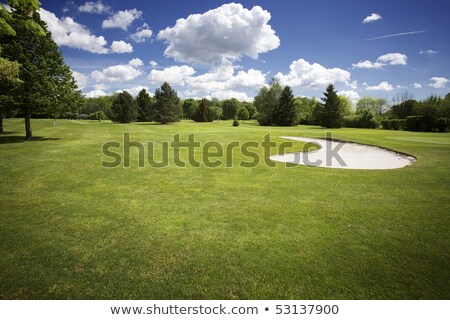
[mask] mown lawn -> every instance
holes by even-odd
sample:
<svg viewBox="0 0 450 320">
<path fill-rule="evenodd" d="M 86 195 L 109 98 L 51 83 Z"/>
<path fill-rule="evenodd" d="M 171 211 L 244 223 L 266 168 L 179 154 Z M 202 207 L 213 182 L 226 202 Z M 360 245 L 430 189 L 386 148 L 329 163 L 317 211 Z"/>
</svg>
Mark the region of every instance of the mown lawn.
<svg viewBox="0 0 450 320">
<path fill-rule="evenodd" d="M 234 168 L 185 167 L 137 168 L 135 156 L 131 168 L 102 168 L 102 160 L 112 160 L 102 155 L 102 144 L 111 140 L 121 141 L 123 132 L 129 132 L 133 141 L 168 142 L 179 131 L 183 140 L 192 132 L 200 142 L 216 141 L 224 145 L 232 141 L 261 141 L 268 131 L 279 144 L 283 135 L 317 137 L 325 137 L 325 130 L 309 126 L 269 128 L 247 123 L 235 128 L 228 121 L 200 124 L 187 121 L 167 126 L 137 123 L 126 125 L 88 121 L 59 121 L 54 128 L 51 120 L 33 120 L 33 132 L 37 139 L 30 142 L 23 141 L 23 119 L 5 120 L 6 135 L 0 136 L 0 298 L 5 299 L 450 299 L 450 134 L 354 129 L 334 129 L 334 138 L 378 145 L 414 155 L 418 161 L 410 167 L 393 170 L 345 170 L 297 166 L 286 168 L 283 163 L 270 168 L 263 163 L 253 168 L 243 168 L 236 165 L 246 157 L 235 152 Z M 302 144 L 297 142 L 291 150 L 302 150 Z M 197 151 L 196 158 L 201 160 L 201 152 Z"/>
</svg>

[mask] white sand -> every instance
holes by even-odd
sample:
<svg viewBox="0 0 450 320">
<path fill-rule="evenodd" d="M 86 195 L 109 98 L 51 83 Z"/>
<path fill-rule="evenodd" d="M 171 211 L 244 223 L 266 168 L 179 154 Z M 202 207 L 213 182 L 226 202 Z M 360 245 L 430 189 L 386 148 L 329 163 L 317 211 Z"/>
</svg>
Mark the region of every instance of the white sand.
<svg viewBox="0 0 450 320">
<path fill-rule="evenodd" d="M 339 142 L 322 139 L 298 137 L 283 137 L 281 138 L 312 143 L 319 146 L 320 149 L 309 152 L 300 152 L 271 156 L 271 160 L 280 162 L 329 168 L 352 169 L 392 169 L 401 168 L 411 164 L 416 161 L 414 157 L 402 154 L 382 148 L 350 142 Z M 333 150 L 339 150 L 333 154 Z"/>
</svg>

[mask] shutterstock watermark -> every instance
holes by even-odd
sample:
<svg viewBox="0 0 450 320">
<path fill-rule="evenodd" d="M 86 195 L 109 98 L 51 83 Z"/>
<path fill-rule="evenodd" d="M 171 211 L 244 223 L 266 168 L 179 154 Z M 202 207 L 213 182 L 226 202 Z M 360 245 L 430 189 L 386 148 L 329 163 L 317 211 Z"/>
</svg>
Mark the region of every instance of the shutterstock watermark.
<svg viewBox="0 0 450 320">
<path fill-rule="evenodd" d="M 222 167 L 231 168 L 237 166 L 245 168 L 257 167 L 262 163 L 269 167 L 276 167 L 276 162 L 270 159 L 270 155 L 282 155 L 287 153 L 286 151 L 294 147 L 294 141 L 285 141 L 277 144 L 269 133 L 263 136 L 261 141 L 233 141 L 223 144 L 217 141 L 208 141 L 203 143 L 196 139 L 195 133 L 188 134 L 182 138 L 180 133 L 175 134 L 170 141 L 149 141 L 145 143 L 137 141 L 132 141 L 130 133 L 123 133 L 122 141 L 109 141 L 103 144 L 102 149 L 103 159 L 101 166 L 105 168 L 116 168 L 120 167 L 127 168 L 135 167 L 142 168 L 146 167 L 161 168 L 172 166 L 183 168 L 190 167 L 198 168 L 202 167 L 215 168 Z M 317 145 L 310 143 L 305 143 L 303 149 L 289 152 L 294 157 L 292 161 L 285 163 L 287 167 L 297 166 L 300 162 L 308 166 L 320 166 L 324 161 L 319 159 L 310 160 L 310 154 L 317 149 Z M 327 132 L 324 146 L 326 153 L 326 162 L 327 166 L 334 159 L 345 167 L 345 163 L 339 155 L 339 151 L 346 142 L 339 142 L 333 148 L 332 143 L 332 132 Z"/>
</svg>

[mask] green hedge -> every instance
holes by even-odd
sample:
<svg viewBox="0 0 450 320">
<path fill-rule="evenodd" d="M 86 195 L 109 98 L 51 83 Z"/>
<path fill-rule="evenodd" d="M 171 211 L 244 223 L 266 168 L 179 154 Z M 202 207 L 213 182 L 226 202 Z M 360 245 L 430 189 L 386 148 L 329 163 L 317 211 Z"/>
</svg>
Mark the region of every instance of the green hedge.
<svg viewBox="0 0 450 320">
<path fill-rule="evenodd" d="M 381 121 L 382 128 L 388 130 L 403 130 L 405 129 L 406 121 L 405 119 L 386 119 Z"/>
</svg>

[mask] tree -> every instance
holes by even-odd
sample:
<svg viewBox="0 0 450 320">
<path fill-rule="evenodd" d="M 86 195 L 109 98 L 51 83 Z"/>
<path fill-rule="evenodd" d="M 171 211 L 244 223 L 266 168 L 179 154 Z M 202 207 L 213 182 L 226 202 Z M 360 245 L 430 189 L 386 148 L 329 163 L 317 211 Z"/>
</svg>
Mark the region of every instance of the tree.
<svg viewBox="0 0 450 320">
<path fill-rule="evenodd" d="M 222 118 L 225 120 L 227 120 L 234 119 L 237 115 L 237 113 L 239 109 L 239 102 L 237 99 L 233 98 L 232 99 L 228 99 L 223 101 L 222 104 L 223 114 Z"/>
<path fill-rule="evenodd" d="M 341 128 L 342 124 L 343 117 L 342 110 L 338 96 L 334 87 L 331 83 L 326 89 L 324 93 L 324 97 L 322 98 L 322 102 L 321 106 L 318 110 L 318 117 L 319 125 L 326 128 Z"/>
<path fill-rule="evenodd" d="M 213 115 L 214 120 L 219 120 L 221 119 L 223 115 L 223 111 L 222 108 L 215 106 L 211 106 L 211 108 L 210 108 Z"/>
<path fill-rule="evenodd" d="M 254 99 L 254 105 L 258 111 L 258 115 L 257 119 L 260 125 L 273 125 L 273 116 L 275 111 L 278 110 L 280 99 L 283 88 L 277 79 L 273 79 L 271 83 L 269 88 L 265 87 L 261 88 L 258 94 Z"/>
<path fill-rule="evenodd" d="M 245 107 L 247 110 L 249 114 L 249 119 L 253 119 L 254 115 L 257 113 L 257 109 L 256 108 L 252 102 L 242 102 L 241 105 Z"/>
<path fill-rule="evenodd" d="M 186 119 L 192 119 L 198 107 L 198 101 L 194 99 L 190 98 L 184 101 L 182 106 L 183 110 L 183 117 Z"/>
<path fill-rule="evenodd" d="M 339 101 L 341 105 L 343 116 L 350 115 L 354 113 L 353 107 L 353 103 L 352 102 L 349 98 L 345 96 L 339 95 Z"/>
<path fill-rule="evenodd" d="M 315 98 L 301 97 L 297 97 L 294 101 L 296 110 L 297 112 L 297 119 L 296 123 L 301 124 L 314 124 L 317 122 L 316 121 L 313 116 L 313 112 L 315 108 L 319 103 Z"/>
<path fill-rule="evenodd" d="M 388 110 L 387 103 L 386 99 L 380 98 L 366 97 L 362 97 L 364 98 L 359 99 L 356 105 L 357 113 L 358 111 L 360 112 L 364 110 L 368 110 L 369 111 L 375 115 L 381 116 L 382 115 Z"/>
<path fill-rule="evenodd" d="M 238 120 L 242 120 L 244 122 L 249 119 L 249 113 L 246 107 L 245 106 L 241 106 L 239 109 L 237 114 Z"/>
<path fill-rule="evenodd" d="M 407 100 L 397 105 L 393 105 L 391 109 L 391 113 L 393 114 L 395 118 L 404 119 L 406 119 L 406 117 L 416 115 L 415 108 L 415 106 L 418 102 L 415 100 Z"/>
<path fill-rule="evenodd" d="M 401 104 L 406 101 L 415 99 L 414 98 L 413 96 L 410 92 L 406 91 L 402 91 L 404 92 L 397 93 L 392 99 L 392 103 L 396 105 Z"/>
<path fill-rule="evenodd" d="M 178 103 L 180 101 L 175 90 L 172 89 L 170 85 L 165 81 L 161 87 L 161 88 L 156 89 L 154 97 L 155 97 L 155 102 L 153 120 L 162 124 L 166 124 L 176 122 L 180 120 Z"/>
<path fill-rule="evenodd" d="M 124 92 L 118 94 L 114 99 L 112 104 L 111 115 L 111 120 L 115 122 L 124 123 L 129 123 L 136 120 L 138 116 L 138 111 L 136 102 L 131 95 L 126 91 L 122 91 Z"/>
<path fill-rule="evenodd" d="M 3 119 L 6 113 L 11 110 L 11 107 L 14 102 L 10 96 L 4 93 L 11 88 L 13 88 L 20 85 L 22 82 L 19 77 L 20 64 L 16 62 L 12 62 L 2 58 L 0 58 L 0 134 L 4 134 L 3 123 Z"/>
<path fill-rule="evenodd" d="M 214 114 L 210 107 L 211 103 L 210 101 L 204 98 L 200 102 L 198 107 L 192 119 L 193 120 L 197 122 L 212 122 L 214 119 Z"/>
<path fill-rule="evenodd" d="M 27 141 L 32 139 L 31 120 L 32 113 L 41 113 L 47 111 L 52 107 L 58 106 L 65 107 L 68 101 L 61 100 L 67 96 L 63 93 L 72 92 L 77 88 L 69 82 L 74 79 L 70 76 L 70 69 L 66 66 L 58 48 L 46 26 L 36 11 L 39 7 L 39 2 L 32 0 L 8 0 L 12 11 L 11 15 L 12 19 L 8 23 L 16 33 L 15 37 L 2 35 L 0 41 L 3 45 L 2 55 L 9 60 L 15 60 L 22 65 L 18 76 L 23 82 L 18 86 L 9 89 L 7 93 L 24 115 L 26 136 Z"/>
<path fill-rule="evenodd" d="M 137 121 L 143 122 L 150 121 L 151 121 L 151 110 L 154 103 L 154 99 L 152 99 L 146 89 L 142 89 L 136 98 L 136 101 L 138 109 L 138 114 Z"/>
<path fill-rule="evenodd" d="M 295 106 L 294 97 L 291 88 L 287 85 L 283 90 L 279 99 L 278 107 L 273 114 L 272 120 L 274 125 L 283 126 L 290 126 L 294 125 L 297 119 L 297 114 Z"/>
<path fill-rule="evenodd" d="M 101 97 L 89 98 L 85 98 L 80 110 L 78 111 L 82 114 L 90 114 L 94 113 L 98 111 L 102 111 L 109 119 L 111 116 L 111 112 L 112 102 L 115 96 L 99 96 Z"/>
</svg>

